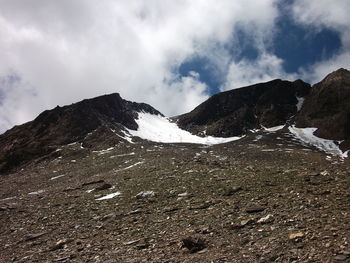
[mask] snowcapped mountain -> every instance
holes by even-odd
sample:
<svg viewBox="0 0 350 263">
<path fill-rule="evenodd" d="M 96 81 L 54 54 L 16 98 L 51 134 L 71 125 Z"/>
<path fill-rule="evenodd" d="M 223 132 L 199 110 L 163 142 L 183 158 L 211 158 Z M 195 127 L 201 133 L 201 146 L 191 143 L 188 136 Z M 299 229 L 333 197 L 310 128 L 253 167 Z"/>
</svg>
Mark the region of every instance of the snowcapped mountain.
<svg viewBox="0 0 350 263">
<path fill-rule="evenodd" d="M 349 106 L 350 90 L 350 72 L 343 68 L 330 74 L 322 81 L 312 87 L 308 84 L 300 80 L 292 82 L 277 79 L 272 81 L 216 94 L 190 112 L 170 119 L 165 117 L 158 111 L 149 105 L 127 101 L 121 98 L 119 94 L 112 94 L 84 100 L 74 104 L 45 111 L 38 116 L 35 120 L 13 128 L 0 136 L 0 172 L 4 173 L 38 158 L 56 156 L 59 146 L 77 142 L 81 143 L 81 147 L 101 149 L 108 147 L 112 147 L 122 139 L 132 144 L 136 137 L 147 140 L 165 143 L 192 143 L 212 145 L 237 140 L 257 129 L 277 130 L 273 127 L 285 128 L 299 139 L 312 144 L 322 150 L 337 153 L 342 156 L 346 156 L 346 152 L 350 147 L 350 110 Z M 300 128 L 313 128 L 306 131 Z M 341 150 L 337 148 L 340 143 Z"/>
</svg>

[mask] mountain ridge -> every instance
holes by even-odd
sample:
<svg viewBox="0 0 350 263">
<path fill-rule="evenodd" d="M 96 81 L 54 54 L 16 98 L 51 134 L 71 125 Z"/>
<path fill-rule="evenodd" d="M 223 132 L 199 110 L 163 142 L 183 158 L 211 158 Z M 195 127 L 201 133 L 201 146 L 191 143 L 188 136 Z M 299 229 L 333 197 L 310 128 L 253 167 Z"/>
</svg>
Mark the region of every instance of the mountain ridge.
<svg viewBox="0 0 350 263">
<path fill-rule="evenodd" d="M 10 171 L 12 168 L 31 160 L 54 152 L 57 148 L 57 146 L 72 143 L 83 139 L 90 133 L 98 128 L 103 129 L 105 133 L 111 132 L 101 127 L 112 127 L 118 130 L 125 128 L 137 129 L 137 125 L 135 121 L 137 111 L 143 111 L 155 114 L 162 114 L 149 105 L 144 103 L 138 103 L 132 102 L 122 99 L 118 93 L 114 93 L 109 95 L 104 95 L 90 99 L 86 99 L 73 104 L 61 107 L 58 106 L 51 110 L 47 110 L 38 115 L 34 120 L 10 129 L 0 136 L 0 172 Z"/>
<path fill-rule="evenodd" d="M 197 135 L 223 137 L 241 136 L 252 130 L 262 128 L 295 123 L 297 127 L 312 127 L 319 128 L 315 134 L 320 137 L 338 141 L 343 151 L 350 149 L 350 107 L 347 102 L 350 97 L 350 72 L 345 69 L 340 69 L 329 74 L 320 82 L 312 86 L 300 80 L 292 82 L 278 79 L 216 94 L 188 113 L 172 118 L 180 128 Z M 128 129 L 137 130 L 138 111 L 163 116 L 161 113 L 148 104 L 132 102 L 122 99 L 118 93 L 114 93 L 90 99 L 86 99 L 73 104 L 44 111 L 32 121 L 13 128 L 0 135 L 0 173 L 7 173 L 31 161 L 44 156 L 57 155 L 56 151 L 59 146 L 79 141 L 85 147 L 111 147 L 121 140 Z M 301 106 L 300 97 L 305 99 Z"/>
<path fill-rule="evenodd" d="M 329 74 L 321 81 L 313 85 L 310 94 L 306 99 L 302 108 L 296 119 L 296 125 L 299 127 L 317 127 L 318 129 L 315 133 L 315 135 L 324 138 L 341 141 L 340 147 L 345 150 L 350 149 L 350 71 L 342 68 Z"/>
<path fill-rule="evenodd" d="M 171 262 L 175 263 L 212 262 L 347 262 L 350 258 L 349 249 L 350 231 L 347 217 L 350 213 L 349 191 L 350 181 L 350 160 L 334 141 L 321 139 L 313 135 L 316 128 L 295 128 L 295 122 L 301 111 L 310 119 L 307 97 L 300 111 L 301 102 L 292 91 L 285 103 L 290 110 L 286 126 L 263 128 L 250 130 L 239 138 L 216 138 L 204 135 L 200 137 L 183 130 L 149 106 L 130 103 L 121 99 L 119 95 L 111 95 L 44 112 L 33 121 L 9 132 L 13 137 L 1 137 L 10 147 L 17 139 L 16 153 L 25 158 L 0 175 L 0 225 L 6 226 L 0 230 L 0 262 Z M 311 99 L 321 99 L 323 95 L 313 91 Z M 269 104 L 256 100 L 265 109 L 269 109 Z M 1 155 L 0 164 L 9 156 Z M 336 74 L 329 77 L 337 83 Z M 342 105 L 342 100 L 337 100 L 335 105 Z M 298 115 L 289 117 L 295 110 Z M 283 117 L 277 123 L 285 123 Z M 122 116 L 116 118 L 118 111 Z"/>
<path fill-rule="evenodd" d="M 236 136 L 241 135 L 252 129 L 256 129 L 262 126 L 270 127 L 285 124 L 297 111 L 298 97 L 304 97 L 309 93 L 310 85 L 300 80 L 292 82 L 277 79 L 268 82 L 256 84 L 216 94 L 198 106 L 191 112 L 181 115 L 176 118 L 178 125 L 182 128 L 197 133 L 206 130 L 206 134 L 216 136 Z"/>
</svg>

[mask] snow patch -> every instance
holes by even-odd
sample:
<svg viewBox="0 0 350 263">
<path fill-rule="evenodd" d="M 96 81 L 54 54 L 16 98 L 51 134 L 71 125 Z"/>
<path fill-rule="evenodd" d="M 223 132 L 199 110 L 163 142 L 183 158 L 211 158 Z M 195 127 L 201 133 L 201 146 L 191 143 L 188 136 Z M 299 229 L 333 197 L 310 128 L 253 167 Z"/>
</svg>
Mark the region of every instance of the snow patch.
<svg viewBox="0 0 350 263">
<path fill-rule="evenodd" d="M 16 196 L 12 196 L 14 197 L 3 198 L 5 199 L 0 199 L 0 201 L 4 201 L 11 200 L 16 198 Z"/>
<path fill-rule="evenodd" d="M 134 144 L 134 142 L 133 142 L 131 137 L 130 134 L 126 133 L 128 132 L 122 131 L 123 135 L 118 134 L 115 130 L 111 129 L 111 131 L 117 135 L 119 137 L 129 142 L 130 143 Z"/>
<path fill-rule="evenodd" d="M 103 150 L 97 151 L 93 151 L 93 152 L 98 154 L 99 156 L 104 154 L 108 153 L 114 149 L 114 147 L 110 147 L 110 148 Z"/>
<path fill-rule="evenodd" d="M 131 152 L 131 153 L 124 154 L 116 155 L 117 157 L 130 156 L 135 155 L 135 152 Z"/>
<path fill-rule="evenodd" d="M 155 192 L 153 191 L 143 191 L 139 193 L 136 195 L 136 197 L 137 199 L 150 198 L 155 196 Z"/>
<path fill-rule="evenodd" d="M 344 153 L 340 150 L 338 145 L 335 144 L 333 140 L 329 140 L 321 138 L 318 137 L 313 134 L 317 129 L 318 128 L 296 128 L 294 125 L 289 127 L 289 131 L 293 134 L 295 135 L 295 137 L 308 144 L 312 145 L 321 150 L 327 153 L 344 158 L 348 157 L 348 151 L 344 152 Z"/>
<path fill-rule="evenodd" d="M 274 149 L 263 149 L 260 151 L 265 152 L 273 152 L 276 150 Z"/>
<path fill-rule="evenodd" d="M 138 119 L 134 121 L 136 121 L 138 125 L 138 130 L 134 131 L 135 130 L 127 130 L 132 136 L 136 136 L 144 139 L 156 142 L 169 143 L 191 143 L 211 145 L 225 143 L 237 140 L 243 137 L 233 137 L 225 138 L 208 136 L 204 137 L 201 137 L 194 135 L 187 131 L 181 129 L 174 123 L 170 122 L 168 118 L 143 112 L 138 112 Z"/>
<path fill-rule="evenodd" d="M 284 128 L 285 125 L 281 125 L 268 128 L 261 125 L 264 130 L 270 132 L 275 132 Z"/>
<path fill-rule="evenodd" d="M 99 201 L 101 200 L 105 200 L 113 198 L 116 196 L 122 195 L 121 194 L 121 192 L 114 192 L 116 193 L 112 193 L 102 197 L 95 199 Z"/>
<path fill-rule="evenodd" d="M 139 161 L 141 162 L 138 162 L 134 164 L 124 168 L 117 170 L 117 172 L 120 171 L 122 171 L 130 169 L 136 166 L 140 165 L 144 163 L 144 161 Z"/>
<path fill-rule="evenodd" d="M 305 98 L 304 97 L 300 97 L 296 96 L 297 101 L 298 101 L 296 105 L 297 109 L 297 111 L 300 111 L 302 107 L 305 100 Z"/>
<path fill-rule="evenodd" d="M 45 192 L 45 190 L 39 190 L 37 191 L 36 191 L 28 193 L 30 195 L 38 195 Z"/>
<path fill-rule="evenodd" d="M 249 130 L 251 133 L 255 133 L 260 131 L 260 129 L 253 129 Z"/>
<path fill-rule="evenodd" d="M 57 179 L 65 176 L 65 174 L 63 174 L 58 176 L 52 177 L 51 176 L 50 180 L 56 180 Z"/>
</svg>

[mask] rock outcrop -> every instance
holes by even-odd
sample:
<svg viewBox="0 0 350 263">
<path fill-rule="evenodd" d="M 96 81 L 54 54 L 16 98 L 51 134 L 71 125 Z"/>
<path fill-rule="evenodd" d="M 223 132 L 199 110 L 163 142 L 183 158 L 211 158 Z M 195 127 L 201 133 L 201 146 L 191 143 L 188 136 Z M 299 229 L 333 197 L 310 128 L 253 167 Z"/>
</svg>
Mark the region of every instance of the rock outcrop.
<svg viewBox="0 0 350 263">
<path fill-rule="evenodd" d="M 315 133 L 316 136 L 328 139 L 342 141 L 340 147 L 344 150 L 350 148 L 350 71 L 344 69 L 340 69 L 329 74 L 320 82 L 313 86 L 309 96 L 306 99 L 303 106 L 296 119 L 297 127 L 315 127 L 319 129 Z"/>
<path fill-rule="evenodd" d="M 87 99 L 71 105 L 62 107 L 57 106 L 56 108 L 42 112 L 37 118 L 30 122 L 15 127 L 0 135 L 0 173 L 4 173 L 19 165 L 34 159 L 51 153 L 57 149 L 57 146 L 80 141 L 93 131 L 102 127 L 112 127 L 116 129 L 125 127 L 134 130 L 138 128 L 135 118 L 137 118 L 137 112 L 142 111 L 154 114 L 161 114 L 151 106 L 143 103 L 138 103 L 127 101 L 121 98 L 119 94 L 115 93 L 114 94 L 106 95 L 91 99 Z M 105 133 L 107 129 L 103 129 Z"/>
<path fill-rule="evenodd" d="M 178 125 L 182 128 L 198 134 L 205 132 L 208 135 L 227 137 L 241 135 L 251 129 L 260 128 L 262 126 L 270 127 L 284 124 L 293 116 L 297 113 L 298 97 L 306 97 L 311 89 L 310 85 L 300 80 L 292 82 L 277 79 L 272 81 L 232 90 L 220 93 L 213 96 L 201 104 L 192 111 L 186 114 L 176 117 Z"/>
</svg>

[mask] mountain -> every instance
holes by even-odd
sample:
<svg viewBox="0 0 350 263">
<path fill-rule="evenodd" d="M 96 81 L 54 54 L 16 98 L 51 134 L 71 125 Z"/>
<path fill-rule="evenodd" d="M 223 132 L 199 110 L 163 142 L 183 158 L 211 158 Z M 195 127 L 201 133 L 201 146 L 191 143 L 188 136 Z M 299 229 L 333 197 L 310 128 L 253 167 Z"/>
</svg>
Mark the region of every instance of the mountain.
<svg viewBox="0 0 350 263">
<path fill-rule="evenodd" d="M 45 111 L 32 121 L 15 127 L 0 135 L 0 173 L 7 172 L 13 168 L 27 162 L 35 159 L 55 152 L 57 146 L 82 141 L 86 147 L 95 142 L 101 147 L 105 146 L 108 138 L 112 140 L 110 144 L 114 145 L 119 139 L 110 129 L 119 130 L 125 128 L 137 130 L 138 126 L 134 119 L 138 117 L 136 112 L 144 111 L 153 114 L 162 114 L 147 104 L 127 101 L 121 98 L 119 94 L 115 93 L 81 101 L 68 106 L 60 107 Z M 97 129 L 99 131 L 93 135 L 87 136 Z"/>
<path fill-rule="evenodd" d="M 307 96 L 304 104 L 296 119 L 297 127 L 318 127 L 314 135 L 324 138 L 341 141 L 340 147 L 344 150 L 350 149 L 350 71 L 344 69 L 340 69 L 329 74 L 320 82 L 313 86 L 309 96 Z"/>
<path fill-rule="evenodd" d="M 235 136 L 244 134 L 249 130 L 262 128 L 260 126 L 271 127 L 279 125 L 283 125 L 299 111 L 297 107 L 300 99 L 308 95 L 311 89 L 310 85 L 300 80 L 292 82 L 277 79 L 272 81 L 232 90 L 220 93 L 213 96 L 198 106 L 192 111 L 186 114 L 176 117 L 177 123 L 181 128 L 188 130 L 194 133 L 204 133 L 208 135 L 228 137 L 229 136 Z"/>
<path fill-rule="evenodd" d="M 350 98 L 350 72 L 345 69 L 339 69 L 329 75 L 323 80 L 312 87 L 301 80 L 291 82 L 278 79 L 216 94 L 198 106 L 191 112 L 172 118 L 176 125 L 165 119 L 161 113 L 149 105 L 127 101 L 121 98 L 119 94 L 112 94 L 84 100 L 74 104 L 45 111 L 32 121 L 13 128 L 0 136 L 0 173 L 5 173 L 33 160 L 40 158 L 51 158 L 59 156 L 59 146 L 77 142 L 81 143 L 82 147 L 98 149 L 112 147 L 126 136 L 134 137 L 161 142 L 189 142 L 209 144 L 223 143 L 235 140 L 253 130 L 284 125 L 297 125 L 291 132 L 301 140 L 316 145 L 322 150 L 342 153 L 337 148 L 339 143 L 343 153 L 350 148 L 350 106 L 348 102 Z M 296 128 L 317 129 L 315 133 L 305 130 Z M 216 139 L 209 136 L 224 137 Z M 340 141 L 334 145 L 332 140 Z M 193 135 L 198 135 L 206 138 L 200 138 Z"/>
<path fill-rule="evenodd" d="M 35 120 L 13 128 L 0 136 L 0 227 L 0 262 L 94 262 L 98 263 L 127 262 L 172 262 L 176 263 L 213 262 L 348 262 L 350 258 L 349 248 L 350 232 L 348 218 L 350 214 L 350 158 L 346 158 L 346 144 L 340 151 L 338 143 L 326 138 L 342 139 L 349 135 L 346 128 L 348 71 L 340 70 L 313 87 L 301 81 L 292 82 L 276 80 L 218 94 L 203 103 L 190 113 L 170 119 L 163 116 L 151 106 L 123 100 L 118 94 L 107 95 L 43 112 Z M 189 131 L 179 129 L 175 120 Z M 333 133 L 317 134 L 331 128 Z M 207 134 L 213 134 L 224 137 L 213 137 Z"/>
</svg>

